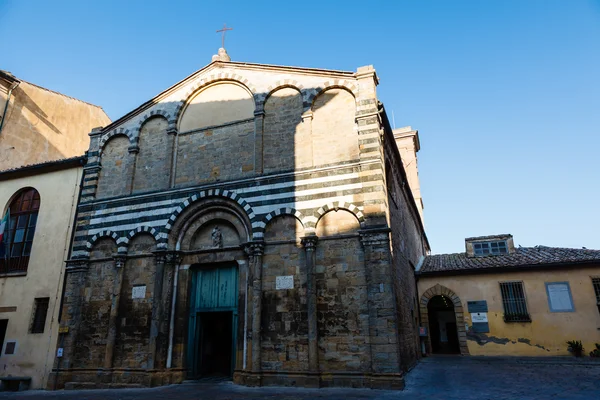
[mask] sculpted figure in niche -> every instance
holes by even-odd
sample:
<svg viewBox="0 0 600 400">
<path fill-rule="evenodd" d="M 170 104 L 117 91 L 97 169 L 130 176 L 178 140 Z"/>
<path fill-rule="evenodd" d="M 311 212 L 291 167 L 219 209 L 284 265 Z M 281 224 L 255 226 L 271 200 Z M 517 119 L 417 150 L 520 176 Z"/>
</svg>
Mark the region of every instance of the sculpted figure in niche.
<svg viewBox="0 0 600 400">
<path fill-rule="evenodd" d="M 212 231 L 211 237 L 212 236 L 213 247 L 222 248 L 223 246 L 222 235 L 221 231 L 218 226 L 215 226 Z"/>
</svg>

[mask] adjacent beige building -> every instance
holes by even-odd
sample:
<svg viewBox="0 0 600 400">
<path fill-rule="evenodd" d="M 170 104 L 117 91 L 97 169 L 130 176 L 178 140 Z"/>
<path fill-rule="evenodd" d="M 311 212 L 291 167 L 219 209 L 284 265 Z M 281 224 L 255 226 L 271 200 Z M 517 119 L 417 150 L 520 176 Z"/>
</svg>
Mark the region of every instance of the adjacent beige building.
<svg viewBox="0 0 600 400">
<path fill-rule="evenodd" d="M 427 330 L 424 340 L 427 353 L 460 353 L 464 355 L 499 356 L 569 356 L 567 341 L 582 340 L 586 356 L 600 341 L 600 250 L 559 248 L 542 246 L 530 247 L 514 247 L 512 235 L 496 235 L 466 239 L 466 251 L 461 253 L 426 256 L 417 268 L 422 323 Z"/>
<path fill-rule="evenodd" d="M 6 386 L 41 388 L 47 386 L 47 378 L 55 357 L 61 296 L 64 278 L 64 262 L 67 258 L 72 237 L 72 226 L 79 196 L 85 159 L 82 155 L 89 145 L 88 133 L 93 127 L 110 123 L 109 119 L 100 108 L 18 79 L 9 73 L 0 70 L 0 219 L 10 210 L 10 224 L 0 244 L 0 380 Z M 20 381 L 5 381 L 10 377 L 25 378 Z"/>
<path fill-rule="evenodd" d="M 0 70 L 0 171 L 26 165 L 35 164 L 83 155 L 89 145 L 89 138 L 87 134 L 92 128 L 109 124 L 110 120 L 102 108 L 22 80 L 5 71 Z"/>
</svg>

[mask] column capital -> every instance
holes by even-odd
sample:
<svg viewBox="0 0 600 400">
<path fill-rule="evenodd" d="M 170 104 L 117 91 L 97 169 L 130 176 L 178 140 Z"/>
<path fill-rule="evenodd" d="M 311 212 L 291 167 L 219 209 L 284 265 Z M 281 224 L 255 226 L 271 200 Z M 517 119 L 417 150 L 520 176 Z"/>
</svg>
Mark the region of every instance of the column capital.
<svg viewBox="0 0 600 400">
<path fill-rule="evenodd" d="M 115 266 L 116 268 L 120 268 L 124 267 L 126 260 L 127 256 L 124 254 L 119 253 L 113 255 L 113 259 L 115 262 Z"/>
<path fill-rule="evenodd" d="M 88 270 L 89 268 L 89 258 L 80 258 L 78 259 L 72 259 L 65 261 L 66 265 L 66 272 L 68 273 L 79 272 L 83 272 Z"/>
<path fill-rule="evenodd" d="M 168 264 L 177 265 L 181 263 L 182 257 L 180 252 L 178 251 L 165 251 L 165 262 Z"/>
<path fill-rule="evenodd" d="M 158 251 L 153 251 L 153 253 L 155 257 L 155 261 L 158 263 L 165 263 L 167 258 L 167 251 L 165 250 L 156 250 Z"/>
<path fill-rule="evenodd" d="M 363 246 L 369 246 L 389 243 L 389 232 L 391 232 L 391 229 L 387 227 L 383 228 L 379 228 L 366 230 L 360 230 L 359 232 L 361 240 Z"/>
<path fill-rule="evenodd" d="M 243 244 L 243 248 L 245 252 L 248 256 L 259 256 L 263 255 L 264 251 L 264 247 L 265 245 L 263 241 L 251 241 L 253 242 L 248 242 Z"/>
<path fill-rule="evenodd" d="M 318 236 L 314 235 L 310 235 L 312 236 L 306 236 L 301 238 L 301 243 L 307 251 L 308 250 L 313 251 L 315 248 L 317 244 L 318 240 Z"/>
</svg>

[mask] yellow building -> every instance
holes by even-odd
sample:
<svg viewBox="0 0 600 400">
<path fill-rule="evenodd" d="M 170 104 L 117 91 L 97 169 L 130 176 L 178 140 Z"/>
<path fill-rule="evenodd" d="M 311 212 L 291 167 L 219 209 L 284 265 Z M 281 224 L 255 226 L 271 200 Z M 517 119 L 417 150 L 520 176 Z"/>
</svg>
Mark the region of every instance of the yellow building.
<svg viewBox="0 0 600 400">
<path fill-rule="evenodd" d="M 465 355 L 503 356 L 569 356 L 567 340 L 582 340 L 586 355 L 600 342 L 600 250 L 558 248 L 541 246 L 515 248 L 511 234 L 466 239 L 465 253 L 433 255 L 425 257 L 417 267 L 417 273 L 422 325 L 426 328 L 424 343 L 427 353 L 459 353 Z"/>
<path fill-rule="evenodd" d="M 55 360 L 60 304 L 64 278 L 64 261 L 68 258 L 69 246 L 72 241 L 72 227 L 81 187 L 84 160 L 82 156 L 89 145 L 88 133 L 95 127 L 109 123 L 109 119 L 101 108 L 21 80 L 9 73 L 0 70 L 0 220 L 10 211 L 10 223 L 0 243 L 0 390 L 11 386 L 23 388 L 45 388 L 48 374 Z"/>
</svg>

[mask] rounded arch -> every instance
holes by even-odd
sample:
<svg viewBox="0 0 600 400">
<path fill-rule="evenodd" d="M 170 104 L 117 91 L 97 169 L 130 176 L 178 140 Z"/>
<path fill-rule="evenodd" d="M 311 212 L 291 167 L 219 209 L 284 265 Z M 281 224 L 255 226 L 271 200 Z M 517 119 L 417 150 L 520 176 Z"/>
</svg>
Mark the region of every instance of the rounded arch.
<svg viewBox="0 0 600 400">
<path fill-rule="evenodd" d="M 191 86 L 177 105 L 174 112 L 174 122 L 178 125 L 183 112 L 191 100 L 201 91 L 214 84 L 221 82 L 228 82 L 235 83 L 245 88 L 250 93 L 255 103 L 255 107 L 257 104 L 257 91 L 255 86 L 250 83 L 248 79 L 238 74 L 232 73 L 219 73 L 219 74 L 206 77 L 201 79 Z"/>
<path fill-rule="evenodd" d="M 122 243 L 127 246 L 133 238 L 137 235 L 141 233 L 147 233 L 154 237 L 157 243 L 161 241 L 162 236 L 158 230 L 152 227 L 146 226 L 138 226 L 136 229 L 132 230 L 123 238 Z"/>
<path fill-rule="evenodd" d="M 288 207 L 286 208 L 282 208 L 272 211 L 264 216 L 254 227 L 254 233 L 253 235 L 255 239 L 263 238 L 266 228 L 270 221 L 279 216 L 285 215 L 289 215 L 295 217 L 301 224 L 304 230 L 306 227 L 303 221 L 304 217 L 302 213 L 297 210 L 293 208 Z"/>
<path fill-rule="evenodd" d="M 266 93 L 261 93 L 254 96 L 257 100 L 257 108 L 264 109 L 264 105 L 271 95 L 279 90 L 286 88 L 294 89 L 303 97 L 304 86 L 300 84 L 295 80 L 287 79 L 283 81 L 276 81 L 274 85 L 269 86 Z"/>
<path fill-rule="evenodd" d="M 123 135 L 127 137 L 130 143 L 130 146 L 134 146 L 136 144 L 136 140 L 132 131 L 131 133 L 128 129 L 122 128 L 117 128 L 111 131 L 107 134 L 101 137 L 99 141 L 99 157 L 102 153 L 106 144 L 114 137 Z"/>
<path fill-rule="evenodd" d="M 118 234 L 110 230 L 102 230 L 91 237 L 86 243 L 86 249 L 89 257 L 89 252 L 93 247 L 96 242 L 103 238 L 112 238 L 118 246 L 122 242 L 124 238 L 120 238 Z M 119 247 L 119 252 L 121 252 L 121 247 Z M 126 252 L 126 246 L 125 249 Z"/>
<path fill-rule="evenodd" d="M 429 325 L 429 316 L 428 305 L 431 299 L 437 296 L 443 296 L 448 298 L 453 302 L 458 334 L 460 351 L 461 355 L 469 355 L 469 352 L 466 340 L 466 334 L 462 303 L 458 295 L 450 289 L 440 284 L 436 284 L 424 292 L 420 299 L 420 305 L 421 321 L 423 325 L 427 327 L 427 336 L 426 341 L 427 351 L 431 354 L 431 339 Z"/>
<path fill-rule="evenodd" d="M 6 213 L 8 209 L 18 197 L 24 194 L 25 192 L 30 191 L 34 191 L 37 196 L 39 200 L 38 209 L 41 204 L 41 195 L 40 195 L 38 190 L 35 188 L 31 186 L 26 186 L 19 189 L 15 192 L 13 194 L 8 200 L 5 204 L 2 213 L 3 217 Z"/>
<path fill-rule="evenodd" d="M 183 133 L 191 131 L 224 125 L 254 118 L 256 110 L 256 101 L 254 95 L 246 85 L 234 80 L 226 79 L 210 83 L 192 93 L 186 100 L 184 105 L 179 112 L 176 125 L 178 131 Z"/>
<path fill-rule="evenodd" d="M 315 211 L 311 217 L 304 218 L 303 222 L 305 227 L 308 228 L 315 229 L 318 222 L 321 217 L 328 212 L 333 210 L 336 211 L 342 209 L 348 211 L 354 215 L 358 221 L 361 227 L 362 227 L 365 220 L 364 215 L 356 205 L 342 201 L 327 204 L 319 208 Z"/>
<path fill-rule="evenodd" d="M 345 80 L 335 80 L 333 81 L 327 81 L 321 86 L 311 90 L 307 93 L 306 104 L 311 109 L 313 109 L 315 100 L 321 95 L 326 92 L 333 89 L 342 89 L 348 92 L 353 96 L 355 100 L 358 98 L 358 91 L 356 87 L 352 82 Z"/>
<path fill-rule="evenodd" d="M 135 127 L 132 131 L 132 136 L 135 142 L 139 142 L 139 137 L 140 131 L 143 125 L 151 119 L 158 117 L 164 118 L 171 128 L 172 122 L 171 113 L 161 109 L 155 109 L 144 115 L 139 121 Z"/>
<path fill-rule="evenodd" d="M 175 245 L 173 239 L 179 240 L 180 231 L 186 229 L 186 218 L 182 218 L 184 213 L 188 213 L 190 209 L 192 214 L 198 202 L 205 201 L 214 200 L 218 203 L 214 206 L 227 209 L 244 222 L 246 232 L 247 240 L 251 240 L 253 227 L 258 223 L 258 219 L 251 206 L 240 196 L 234 192 L 228 190 L 218 189 L 205 190 L 194 194 L 184 201 L 174 210 L 169 218 L 162 234 L 161 241 L 164 246 Z"/>
</svg>

